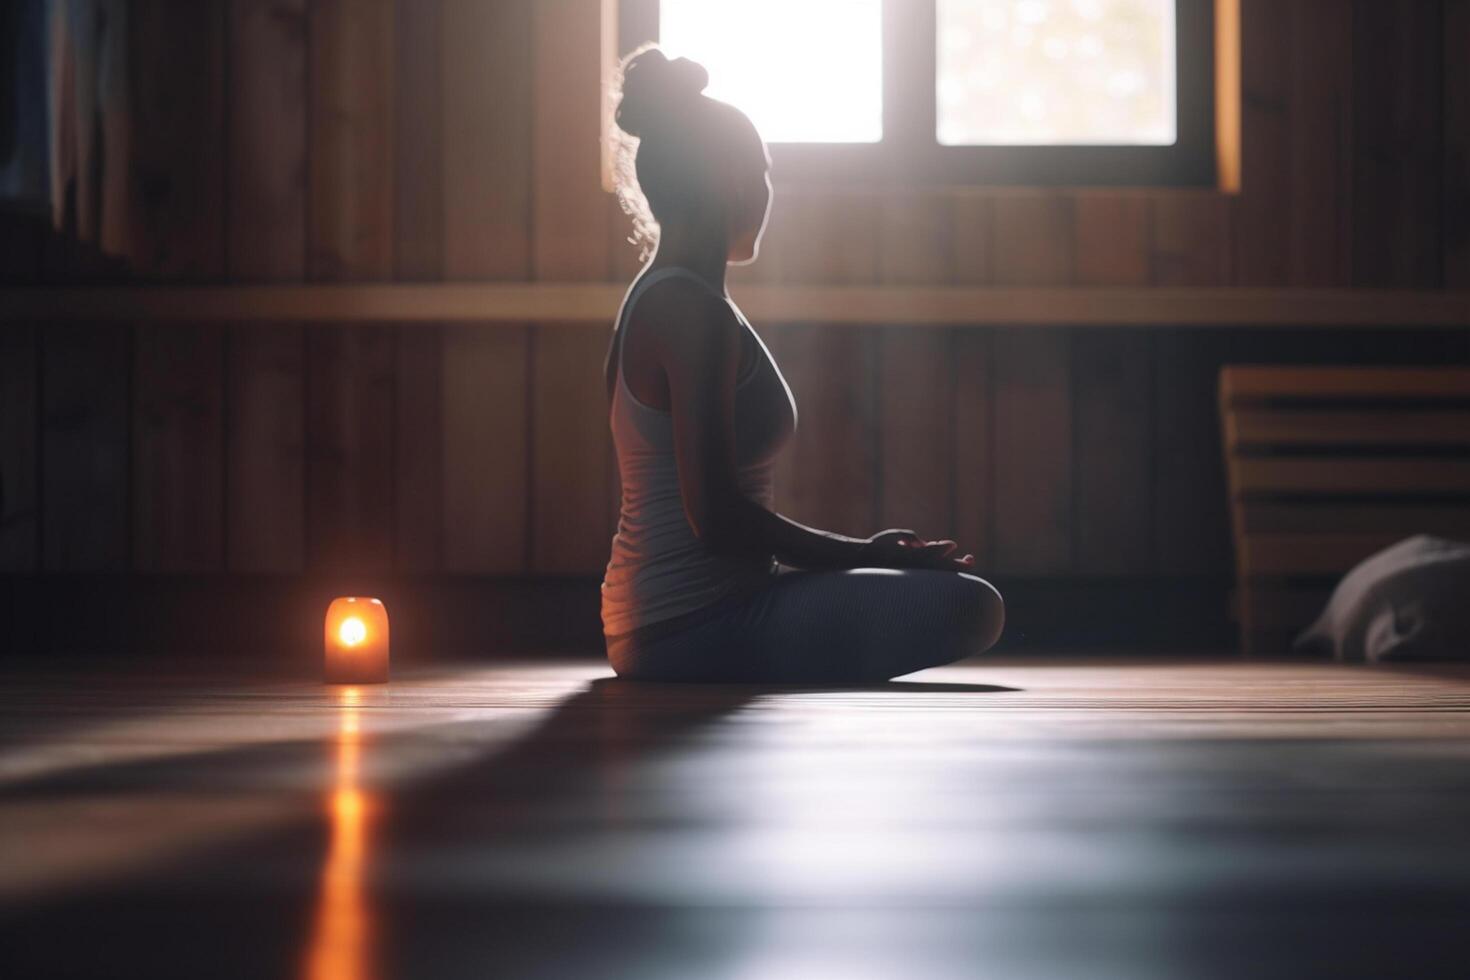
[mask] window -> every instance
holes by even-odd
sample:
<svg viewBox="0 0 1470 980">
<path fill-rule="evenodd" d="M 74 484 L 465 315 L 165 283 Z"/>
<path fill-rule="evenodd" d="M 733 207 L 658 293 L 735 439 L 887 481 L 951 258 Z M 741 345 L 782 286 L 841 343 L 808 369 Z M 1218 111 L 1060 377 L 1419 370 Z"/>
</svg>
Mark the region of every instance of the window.
<svg viewBox="0 0 1470 980">
<path fill-rule="evenodd" d="M 937 138 L 941 145 L 1170 145 L 1176 142 L 1174 0 L 937 0 Z"/>
<path fill-rule="evenodd" d="M 1215 184 L 1214 3 L 1210 0 L 620 0 L 620 51 L 658 39 L 672 56 L 685 55 L 705 64 L 712 76 L 708 93 L 745 109 L 768 140 L 778 180 L 871 179 L 958 184 L 1099 185 L 1211 185 Z"/>
<path fill-rule="evenodd" d="M 738 106 L 749 116 L 768 142 L 873 143 L 882 139 L 882 0 L 741 0 L 737 3 L 712 3 L 708 0 L 661 0 L 659 30 L 661 43 L 671 52 L 703 63 L 712 78 L 706 94 Z M 759 65 L 751 65 L 751 51 L 760 51 Z M 821 37 L 820 45 L 809 41 Z"/>
</svg>

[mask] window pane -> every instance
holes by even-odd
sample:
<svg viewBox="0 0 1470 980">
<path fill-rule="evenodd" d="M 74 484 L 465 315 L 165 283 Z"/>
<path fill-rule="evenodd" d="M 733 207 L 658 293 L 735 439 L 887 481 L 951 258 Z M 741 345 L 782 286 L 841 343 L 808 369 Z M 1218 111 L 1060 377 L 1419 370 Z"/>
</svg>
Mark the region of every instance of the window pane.
<svg viewBox="0 0 1470 980">
<path fill-rule="evenodd" d="M 1089 144 L 1170 145 L 1176 141 L 1175 0 L 938 0 L 937 77 L 938 140 L 945 145 Z"/>
<path fill-rule="evenodd" d="M 882 0 L 661 0 L 659 42 L 671 57 L 686 56 L 705 65 L 711 75 L 707 95 L 731 103 L 746 112 L 768 142 L 876 142 L 882 137 Z"/>
</svg>

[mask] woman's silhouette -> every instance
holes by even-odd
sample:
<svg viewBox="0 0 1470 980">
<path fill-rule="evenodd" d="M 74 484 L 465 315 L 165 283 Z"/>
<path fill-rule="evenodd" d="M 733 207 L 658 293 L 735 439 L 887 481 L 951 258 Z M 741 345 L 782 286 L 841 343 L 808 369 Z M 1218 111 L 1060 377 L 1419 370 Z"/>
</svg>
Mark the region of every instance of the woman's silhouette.
<svg viewBox="0 0 1470 980">
<path fill-rule="evenodd" d="M 605 365 L 610 417 L 622 482 L 622 510 L 602 588 L 602 615 L 609 659 L 619 676 L 638 679 L 723 681 L 874 682 L 955 660 L 990 647 L 1001 633 L 1005 608 L 997 590 L 971 573 L 973 558 L 951 558 L 954 541 L 923 541 L 912 530 L 890 529 L 861 540 L 805 526 L 773 512 L 772 463 L 796 427 L 796 404 L 769 351 L 725 292 L 726 265 L 754 261 L 771 202 L 768 153 L 755 127 L 740 110 L 702 95 L 709 78 L 702 66 L 647 45 L 622 62 L 616 124 L 630 139 L 621 140 L 619 194 L 651 256 L 624 297 Z"/>
</svg>

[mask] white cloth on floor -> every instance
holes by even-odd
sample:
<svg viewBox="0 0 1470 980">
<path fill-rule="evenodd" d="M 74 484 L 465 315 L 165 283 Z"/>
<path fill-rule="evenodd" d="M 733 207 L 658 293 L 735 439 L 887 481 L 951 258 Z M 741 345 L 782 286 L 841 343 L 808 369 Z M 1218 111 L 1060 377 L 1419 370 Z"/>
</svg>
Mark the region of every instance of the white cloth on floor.
<svg viewBox="0 0 1470 980">
<path fill-rule="evenodd" d="M 1295 640 L 1298 650 L 1331 651 L 1339 661 L 1370 662 L 1470 660 L 1470 543 L 1420 535 L 1402 541 L 1366 559 L 1343 578 L 1318 620 Z"/>
</svg>

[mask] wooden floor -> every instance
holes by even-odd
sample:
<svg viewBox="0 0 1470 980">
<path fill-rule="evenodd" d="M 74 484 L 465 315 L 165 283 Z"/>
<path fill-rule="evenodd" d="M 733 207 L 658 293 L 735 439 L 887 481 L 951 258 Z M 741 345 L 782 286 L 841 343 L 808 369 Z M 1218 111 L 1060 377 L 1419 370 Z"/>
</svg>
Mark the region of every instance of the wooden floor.
<svg viewBox="0 0 1470 980">
<path fill-rule="evenodd" d="M 0 976 L 427 978 L 941 978 L 1466 977 L 1470 956 L 1470 668 L 1396 669 L 1291 664 L 1060 660 L 976 660 L 867 690 L 725 689 L 626 684 L 595 661 L 478 665 L 409 673 L 383 688 L 337 689 L 299 681 L 10 668 L 0 677 Z"/>
</svg>

